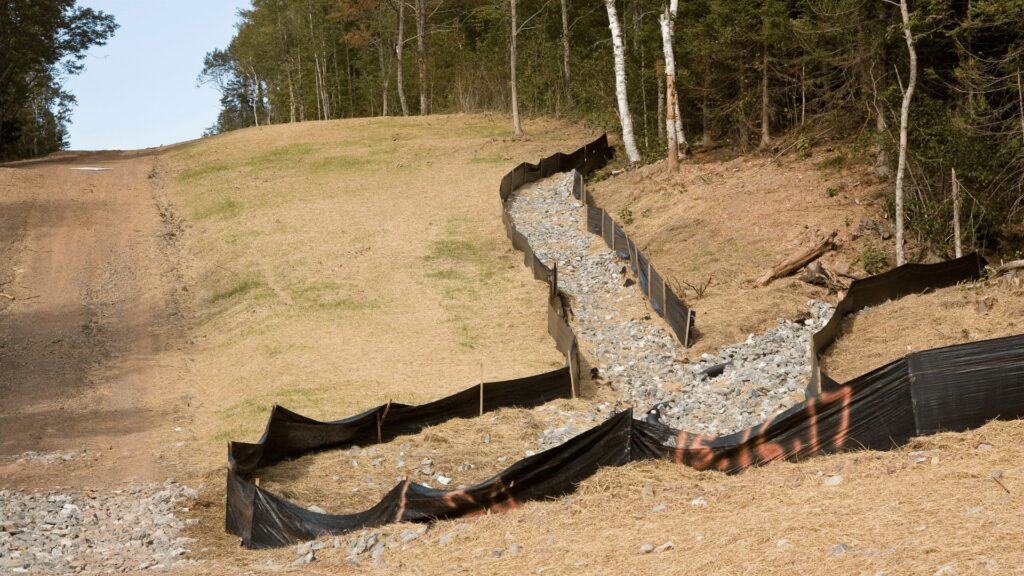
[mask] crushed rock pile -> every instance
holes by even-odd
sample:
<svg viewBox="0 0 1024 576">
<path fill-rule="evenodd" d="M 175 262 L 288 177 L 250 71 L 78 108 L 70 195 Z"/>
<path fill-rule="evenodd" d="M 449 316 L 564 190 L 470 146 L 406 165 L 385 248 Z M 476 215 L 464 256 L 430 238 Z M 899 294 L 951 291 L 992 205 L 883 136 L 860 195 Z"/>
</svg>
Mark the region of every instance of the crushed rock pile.
<svg viewBox="0 0 1024 576">
<path fill-rule="evenodd" d="M 198 497 L 195 490 L 170 479 L 161 485 L 156 483 L 133 485 L 125 489 L 108 491 L 65 491 L 53 490 L 42 492 L 0 490 L 0 574 L 39 573 L 79 573 L 86 574 L 168 569 L 195 564 L 189 555 L 193 540 L 180 534 L 184 528 L 199 521 L 179 517 L 189 511 L 188 502 Z"/>
</svg>

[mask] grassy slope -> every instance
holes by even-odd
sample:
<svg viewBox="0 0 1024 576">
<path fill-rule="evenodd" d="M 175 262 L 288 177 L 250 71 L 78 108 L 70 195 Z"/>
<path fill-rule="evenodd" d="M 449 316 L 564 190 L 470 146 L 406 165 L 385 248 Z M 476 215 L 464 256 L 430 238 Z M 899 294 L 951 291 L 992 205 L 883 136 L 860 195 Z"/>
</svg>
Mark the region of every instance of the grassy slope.
<svg viewBox="0 0 1024 576">
<path fill-rule="evenodd" d="M 545 122 L 531 126 L 531 140 L 515 142 L 504 139 L 507 129 L 499 117 L 450 116 L 425 119 L 369 119 L 270 127 L 240 131 L 195 143 L 172 153 L 162 162 L 169 195 L 186 223 L 185 250 L 193 259 L 189 281 L 194 294 L 194 374 L 201 387 L 195 421 L 200 468 L 223 464 L 223 443 L 229 439 L 256 440 L 271 406 L 276 402 L 317 418 L 337 418 L 389 400 L 416 404 L 450 393 L 480 381 L 517 377 L 560 366 L 562 361 L 546 333 L 543 287 L 533 281 L 503 236 L 496 182 L 517 161 L 580 145 L 590 134 L 564 124 Z"/>
<path fill-rule="evenodd" d="M 583 141 L 580 131 L 554 132 L 555 125 L 532 126 L 535 143 L 507 143 L 494 139 L 504 128 L 478 116 L 317 124 L 248 131 L 205 142 L 177 155 L 177 198 L 195 224 L 189 234 L 199 295 L 196 370 L 212 384 L 199 412 L 203 442 L 213 448 L 225 437 L 254 438 L 271 401 L 280 401 L 318 417 L 344 414 L 391 397 L 408 401 L 426 399 L 476 381 L 481 350 L 489 351 L 484 378 L 511 376 L 558 361 L 543 333 L 542 291 L 506 246 L 493 193 L 498 179 L 510 164 Z M 359 567 L 378 573 L 550 574 L 695 573 L 720 574 L 932 574 L 948 563 L 959 574 L 1012 574 L 1024 561 L 1022 424 L 993 423 L 977 431 L 926 438 L 898 451 L 853 453 L 775 465 L 729 477 L 658 462 L 605 471 L 584 483 L 579 494 L 559 503 L 530 503 L 515 512 L 470 520 L 472 529 L 455 529 L 463 520 L 437 524 L 424 539 L 384 552 L 387 568 Z M 864 212 L 853 200 L 873 201 L 878 190 L 856 186 L 857 176 L 820 168 L 820 158 L 749 172 L 765 161 L 745 159 L 710 163 L 689 174 L 679 190 L 649 168 L 592 187 L 613 214 L 629 207 L 635 218 L 630 231 L 647 246 L 659 266 L 691 280 L 712 270 L 721 279 L 696 305 L 709 349 L 803 311 L 806 298 L 825 295 L 789 279 L 761 291 L 748 285 L 773 260 L 788 254 L 806 231 L 801 224 L 839 228 L 846 237 Z M 210 560 L 226 566 L 291 563 L 291 550 L 244 552 L 219 530 L 223 508 L 216 489 L 209 493 L 199 537 L 211 547 Z M 861 371 L 885 360 L 893 345 L 858 362 L 844 355 L 844 341 L 875 336 L 855 325 L 830 359 L 840 370 Z M 480 436 L 487 422 L 452 422 L 416 441 Z M 323 573 L 347 572 L 344 550 L 325 550 L 308 570 Z M 309 462 L 309 473 L 325 475 L 345 459 L 331 455 Z M 429 165 L 454 160 L 458 167 L 441 179 L 423 180 Z M 482 303 L 497 296 L 525 307 L 517 313 L 486 308 Z M 644 556 L 639 546 L 673 541 L 674 551 Z M 473 321 L 480 316 L 503 323 L 500 333 L 486 333 Z M 862 244 L 851 243 L 835 257 L 855 261 Z M 897 313 L 914 318 L 914 307 L 933 306 L 926 295 Z M 518 544 L 520 553 L 493 558 L 490 551 Z M 415 199 L 397 189 L 412 182 L 424 192 Z M 315 490 L 298 482 L 300 500 L 315 500 Z M 840 486 L 824 486 L 822 474 L 842 474 Z M 402 278 L 402 291 L 369 289 Z M 302 475 L 307 465 L 298 461 L 281 472 Z M 431 225 L 424 231 L 412 226 L 424 212 Z M 832 198 L 826 191 L 837 182 L 850 186 Z M 453 544 L 438 545 L 439 536 L 455 532 Z M 407 333 L 392 326 L 398 320 L 415 324 Z M 1000 469 L 1007 494 L 989 475 Z M 368 160 L 373 151 L 389 154 L 378 163 Z M 1012 321 L 999 320 L 993 329 L 1011 329 Z M 992 443 L 992 451 L 976 451 L 980 442 Z M 849 548 L 840 555 L 832 551 L 840 542 Z M 459 458 L 475 455 L 460 445 Z M 383 363 L 398 353 L 401 364 Z M 461 194 L 446 192 L 455 181 Z M 708 506 L 690 504 L 702 496 Z"/>
</svg>

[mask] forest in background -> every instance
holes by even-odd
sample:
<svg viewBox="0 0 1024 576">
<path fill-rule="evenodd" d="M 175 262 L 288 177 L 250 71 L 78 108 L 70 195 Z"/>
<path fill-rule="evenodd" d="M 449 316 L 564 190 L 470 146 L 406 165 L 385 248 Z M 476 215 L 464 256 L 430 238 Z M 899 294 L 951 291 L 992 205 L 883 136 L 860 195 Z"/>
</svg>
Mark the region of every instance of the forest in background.
<svg viewBox="0 0 1024 576">
<path fill-rule="evenodd" d="M 0 161 L 43 155 L 67 148 L 67 125 L 76 98 L 62 87 L 67 77 L 82 72 L 86 50 L 91 46 L 104 44 L 114 33 L 117 27 L 114 17 L 99 11 L 78 6 L 76 0 L 0 0 Z"/>
<path fill-rule="evenodd" d="M 608 3 L 614 9 L 622 39 L 627 100 L 639 156 L 645 161 L 664 159 L 667 147 L 665 49 L 659 20 L 668 8 L 661 0 L 258 0 L 241 13 L 236 35 L 228 46 L 209 52 L 199 81 L 217 84 L 223 96 L 220 116 L 211 133 L 260 124 L 347 117 L 511 110 L 513 79 L 518 111 L 525 115 L 563 116 L 607 130 L 621 131 Z M 909 57 L 898 3 L 881 0 L 680 0 L 674 16 L 673 48 L 683 148 L 730 146 L 737 151 L 805 149 L 827 138 L 850 142 L 836 162 L 871 159 L 881 179 L 896 174 L 902 97 L 909 78 Z M 909 21 L 919 70 L 910 109 L 904 209 L 907 229 L 919 245 L 952 252 L 951 169 L 956 169 L 963 196 L 963 239 L 967 247 L 1004 248 L 1020 243 L 1024 183 L 1024 100 L 1020 71 L 1024 58 L 1024 0 L 916 0 L 909 2 Z"/>
</svg>

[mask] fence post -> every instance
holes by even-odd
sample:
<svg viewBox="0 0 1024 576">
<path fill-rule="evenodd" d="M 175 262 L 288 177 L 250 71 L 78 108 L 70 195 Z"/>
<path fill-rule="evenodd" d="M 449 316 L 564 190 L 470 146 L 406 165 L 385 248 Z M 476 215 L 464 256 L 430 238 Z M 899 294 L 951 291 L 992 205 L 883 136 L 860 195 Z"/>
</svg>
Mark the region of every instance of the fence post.
<svg viewBox="0 0 1024 576">
<path fill-rule="evenodd" d="M 481 380 L 479 387 L 479 415 L 482 416 L 484 412 L 484 384 Z"/>
</svg>

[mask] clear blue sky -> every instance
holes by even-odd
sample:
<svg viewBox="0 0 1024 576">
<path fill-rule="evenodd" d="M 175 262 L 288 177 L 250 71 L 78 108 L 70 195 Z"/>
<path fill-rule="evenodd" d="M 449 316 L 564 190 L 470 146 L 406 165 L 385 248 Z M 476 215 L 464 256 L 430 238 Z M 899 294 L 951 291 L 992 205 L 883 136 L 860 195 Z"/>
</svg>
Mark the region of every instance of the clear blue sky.
<svg viewBox="0 0 1024 576">
<path fill-rule="evenodd" d="M 237 10 L 250 5 L 249 0 L 80 0 L 79 4 L 113 14 L 120 27 L 107 45 L 91 49 L 85 60 L 86 68 L 83 73 L 68 80 L 66 87 L 78 100 L 70 128 L 70 146 L 78 150 L 111 149 L 134 149 L 173 143 L 199 137 L 204 129 L 214 124 L 219 108 L 219 94 L 211 87 L 196 88 L 196 79 L 206 52 L 216 47 L 225 47 L 234 34 Z"/>
</svg>

